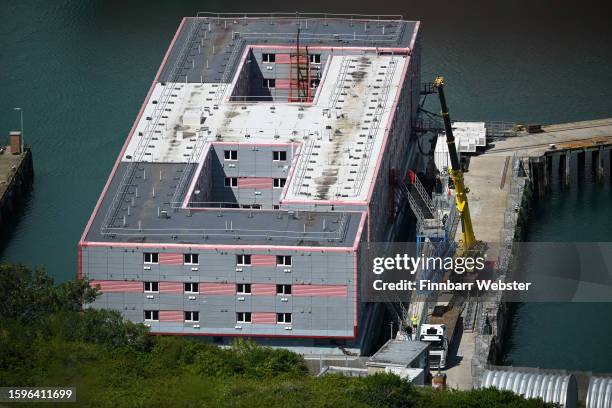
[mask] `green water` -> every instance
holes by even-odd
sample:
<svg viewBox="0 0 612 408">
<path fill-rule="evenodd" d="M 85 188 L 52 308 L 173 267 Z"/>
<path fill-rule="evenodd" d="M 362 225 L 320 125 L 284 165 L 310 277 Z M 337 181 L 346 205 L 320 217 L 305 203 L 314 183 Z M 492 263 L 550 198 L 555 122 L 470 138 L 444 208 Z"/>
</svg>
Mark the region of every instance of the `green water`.
<svg viewBox="0 0 612 408">
<path fill-rule="evenodd" d="M 518 305 L 514 313 L 511 326 L 511 335 L 506 346 L 506 363 L 518 366 L 535 366 L 549 368 L 567 368 L 598 372 L 612 372 L 612 348 L 609 343 L 612 332 L 612 324 L 609 317 L 612 313 L 612 303 L 526 303 Z M 574 181 L 569 190 L 553 189 L 542 202 L 535 202 L 530 225 L 527 236 L 527 240 L 544 242 L 609 241 L 612 234 L 612 212 L 609 207 L 612 202 L 612 185 L 607 181 L 601 185 L 593 182 L 591 175 L 587 173 L 581 183 Z"/>
<path fill-rule="evenodd" d="M 36 178 L 34 191 L 29 198 L 9 241 L 0 246 L 1 261 L 43 265 L 60 281 L 76 275 L 76 245 L 108 175 L 181 17 L 198 11 L 322 11 L 342 13 L 392 13 L 423 21 L 423 78 L 445 73 L 450 107 L 455 118 L 551 123 L 608 117 L 612 115 L 612 47 L 608 46 L 612 33 L 605 11 L 596 3 L 508 1 L 404 1 L 374 2 L 324 1 L 294 2 L 284 1 L 250 2 L 239 0 L 231 2 L 94 1 L 0 0 L 0 87 L 0 132 L 4 134 L 20 125 L 14 106 L 25 109 L 25 139 L 34 149 Z M 601 359 L 602 344 L 612 333 L 612 327 L 596 339 L 582 338 L 580 343 L 569 341 L 577 326 L 592 323 L 601 312 L 590 306 L 568 306 L 562 317 L 576 313 L 581 319 L 552 320 L 564 306 L 525 306 L 516 314 L 514 344 L 508 356 L 524 365 L 576 364 L 612 371 L 612 358 Z M 537 219 L 532 238 L 540 241 L 564 233 L 568 240 L 608 240 L 609 227 L 596 220 L 609 213 L 609 190 L 597 191 L 571 199 L 560 198 Z M 555 359 L 545 357 L 538 349 L 550 350 L 551 339 L 560 351 Z M 582 216 L 579 229 L 573 220 Z"/>
</svg>

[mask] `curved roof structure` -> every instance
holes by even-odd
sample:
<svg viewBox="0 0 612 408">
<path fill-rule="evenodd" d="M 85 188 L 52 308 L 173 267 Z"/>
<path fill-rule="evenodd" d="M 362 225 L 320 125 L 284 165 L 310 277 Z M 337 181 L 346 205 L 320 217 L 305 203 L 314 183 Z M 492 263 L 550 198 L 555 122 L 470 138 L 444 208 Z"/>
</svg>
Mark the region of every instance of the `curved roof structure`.
<svg viewBox="0 0 612 408">
<path fill-rule="evenodd" d="M 586 408 L 606 408 L 612 406 L 612 378 L 596 377 L 594 376 L 590 378 L 586 402 Z"/>
<path fill-rule="evenodd" d="M 479 388 L 495 388 L 501 390 L 507 390 L 527 398 L 540 398 L 546 402 L 558 404 L 562 407 L 569 408 L 573 408 L 577 407 L 577 383 L 575 377 L 570 374 L 559 374 L 502 370 L 484 370 L 481 379 Z"/>
</svg>

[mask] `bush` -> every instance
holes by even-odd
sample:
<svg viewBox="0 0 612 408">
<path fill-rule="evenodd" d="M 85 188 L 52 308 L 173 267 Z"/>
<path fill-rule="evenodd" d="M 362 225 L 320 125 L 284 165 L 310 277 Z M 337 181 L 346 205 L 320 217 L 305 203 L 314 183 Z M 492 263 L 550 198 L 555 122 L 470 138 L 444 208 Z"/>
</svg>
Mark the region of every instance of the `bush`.
<svg viewBox="0 0 612 408">
<path fill-rule="evenodd" d="M 344 377 L 333 375 L 316 378 L 308 374 L 303 358 L 287 350 L 262 347 L 249 340 L 237 339 L 230 348 L 222 348 L 189 338 L 152 336 L 144 325 L 124 321 L 119 312 L 95 309 L 80 310 L 80 301 L 91 302 L 99 292 L 89 288 L 86 281 L 70 282 L 55 286 L 41 269 L 33 273 L 24 267 L 3 265 L 0 269 L 0 386 L 76 386 L 80 406 L 128 407 L 175 406 L 239 407 L 268 406 L 321 407 L 429 407 L 545 407 L 541 401 L 527 401 L 513 394 L 491 390 L 464 392 L 451 392 L 412 387 L 409 383 L 392 374 L 380 374 L 363 378 Z"/>
<path fill-rule="evenodd" d="M 409 407 L 413 405 L 413 396 L 414 394 L 412 386 L 406 381 L 393 374 L 379 373 L 375 375 L 364 377 L 355 391 L 356 398 L 370 406 L 379 407 Z"/>
</svg>

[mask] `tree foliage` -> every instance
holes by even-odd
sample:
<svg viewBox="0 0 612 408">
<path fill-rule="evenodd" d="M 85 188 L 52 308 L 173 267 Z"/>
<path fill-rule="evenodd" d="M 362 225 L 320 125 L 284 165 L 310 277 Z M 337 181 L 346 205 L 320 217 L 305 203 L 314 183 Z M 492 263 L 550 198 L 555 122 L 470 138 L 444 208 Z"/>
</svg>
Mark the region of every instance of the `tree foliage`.
<svg viewBox="0 0 612 408">
<path fill-rule="evenodd" d="M 515 395 L 491 390 L 464 392 L 443 392 L 415 387 L 391 373 L 358 378 L 331 375 L 318 378 L 308 374 L 304 360 L 298 355 L 289 351 L 262 347 L 249 340 L 238 339 L 229 348 L 220 348 L 206 342 L 180 337 L 151 336 L 144 325 L 124 321 L 118 312 L 91 308 L 81 309 L 81 303 L 90 304 L 99 293 L 90 288 L 86 280 L 72 281 L 57 285 L 40 269 L 33 272 L 21 266 L 1 265 L 0 270 L 0 386 L 76 386 L 79 406 L 122 407 L 190 406 L 199 407 L 352 407 L 482 407 L 533 408 L 547 406 L 540 401 L 527 401 Z"/>
</svg>

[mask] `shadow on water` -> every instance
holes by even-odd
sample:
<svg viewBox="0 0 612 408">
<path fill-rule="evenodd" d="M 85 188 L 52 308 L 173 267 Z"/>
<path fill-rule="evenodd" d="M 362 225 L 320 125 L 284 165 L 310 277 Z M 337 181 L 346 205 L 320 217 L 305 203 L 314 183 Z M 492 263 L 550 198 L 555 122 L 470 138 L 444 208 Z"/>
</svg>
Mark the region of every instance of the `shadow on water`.
<svg viewBox="0 0 612 408">
<path fill-rule="evenodd" d="M 13 204 L 14 208 L 10 213 L 10 215 L 4 215 L 2 222 L 2 227 L 0 231 L 0 258 L 1 260 L 10 240 L 17 229 L 20 223 L 27 215 L 31 207 L 31 204 L 34 199 L 31 185 L 27 190 L 19 193 Z"/>
</svg>

